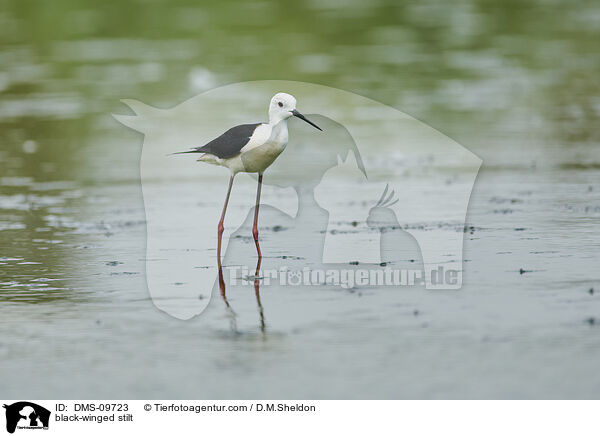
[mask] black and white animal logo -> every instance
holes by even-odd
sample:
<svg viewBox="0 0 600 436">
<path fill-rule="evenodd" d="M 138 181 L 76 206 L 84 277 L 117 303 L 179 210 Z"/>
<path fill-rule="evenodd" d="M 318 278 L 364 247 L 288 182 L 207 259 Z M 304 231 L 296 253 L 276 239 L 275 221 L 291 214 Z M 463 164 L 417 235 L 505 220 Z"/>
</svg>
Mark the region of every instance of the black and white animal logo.
<svg viewBox="0 0 600 436">
<path fill-rule="evenodd" d="M 14 433 L 17 428 L 22 429 L 47 429 L 48 427 L 51 412 L 45 408 L 32 402 L 21 401 L 8 405 L 4 405 L 6 417 L 6 429 L 10 434 Z"/>
</svg>

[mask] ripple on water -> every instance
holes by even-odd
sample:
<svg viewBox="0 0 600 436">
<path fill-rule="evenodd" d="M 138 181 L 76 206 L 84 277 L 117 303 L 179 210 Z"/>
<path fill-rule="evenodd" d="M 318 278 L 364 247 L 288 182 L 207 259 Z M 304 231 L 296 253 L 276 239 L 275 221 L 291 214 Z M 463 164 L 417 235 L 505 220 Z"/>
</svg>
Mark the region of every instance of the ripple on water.
<svg viewBox="0 0 600 436">
<path fill-rule="evenodd" d="M 7 230 L 21 230 L 26 228 L 26 227 L 23 223 L 15 222 L 0 222 L 0 231 Z"/>
<path fill-rule="evenodd" d="M 40 282 L 39 279 L 33 279 L 28 282 L 9 281 L 5 282 L 0 282 L 0 301 L 5 301 L 27 303 L 37 303 L 67 298 L 71 296 L 72 289 L 65 287 L 55 286 L 51 286 L 49 282 L 61 282 L 61 279 L 40 278 L 48 282 Z"/>
</svg>

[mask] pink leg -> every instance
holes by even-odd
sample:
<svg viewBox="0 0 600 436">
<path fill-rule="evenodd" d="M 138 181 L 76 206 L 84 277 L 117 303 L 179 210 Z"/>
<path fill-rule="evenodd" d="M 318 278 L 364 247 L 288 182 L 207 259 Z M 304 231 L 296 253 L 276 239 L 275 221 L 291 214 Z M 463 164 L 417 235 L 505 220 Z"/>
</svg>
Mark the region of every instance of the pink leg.
<svg viewBox="0 0 600 436">
<path fill-rule="evenodd" d="M 258 178 L 258 183 L 256 201 L 255 209 L 254 222 L 252 232 L 254 239 L 259 259 L 263 258 L 262 257 L 258 239 L 258 219 L 260 199 L 262 182 L 262 177 L 264 176 L 260 172 Z"/>
<path fill-rule="evenodd" d="M 221 266 L 221 250 L 222 236 L 224 229 L 224 220 L 231 191 L 234 178 L 233 174 L 230 178 L 229 184 L 222 213 L 218 226 L 218 238 L 217 255 L 217 259 L 219 267 Z"/>
</svg>

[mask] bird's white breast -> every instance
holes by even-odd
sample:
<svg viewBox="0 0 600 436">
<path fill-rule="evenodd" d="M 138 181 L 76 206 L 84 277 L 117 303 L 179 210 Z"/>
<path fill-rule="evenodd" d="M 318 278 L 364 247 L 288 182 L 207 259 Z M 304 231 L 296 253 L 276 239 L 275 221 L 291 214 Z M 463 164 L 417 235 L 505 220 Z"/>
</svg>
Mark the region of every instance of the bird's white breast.
<svg viewBox="0 0 600 436">
<path fill-rule="evenodd" d="M 262 172 L 273 163 L 273 162 L 286 147 L 288 140 L 288 135 L 287 122 L 284 120 L 275 125 L 263 124 L 257 127 L 249 141 L 241 150 L 241 158 L 246 172 Z"/>
<path fill-rule="evenodd" d="M 240 151 L 242 154 L 258 147 L 266 143 L 270 138 L 272 131 L 272 127 L 268 124 L 260 124 L 254 131 L 248 142 Z"/>
</svg>

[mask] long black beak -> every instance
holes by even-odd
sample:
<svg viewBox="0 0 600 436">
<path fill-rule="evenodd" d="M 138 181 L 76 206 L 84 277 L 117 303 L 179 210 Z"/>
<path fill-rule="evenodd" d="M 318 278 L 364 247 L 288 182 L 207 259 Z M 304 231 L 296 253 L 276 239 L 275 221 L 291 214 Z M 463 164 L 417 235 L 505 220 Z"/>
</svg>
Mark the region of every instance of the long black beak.
<svg viewBox="0 0 600 436">
<path fill-rule="evenodd" d="M 322 131 L 322 129 L 314 123 L 309 120 L 303 115 L 301 113 L 294 109 L 295 110 L 291 111 L 294 116 L 297 117 L 311 125 L 317 129 L 321 131 Z"/>
</svg>

